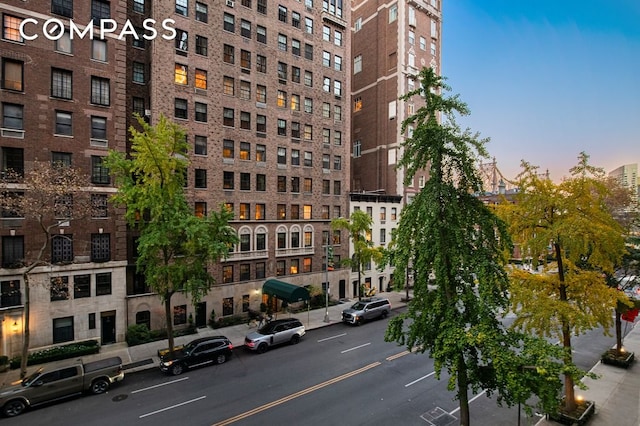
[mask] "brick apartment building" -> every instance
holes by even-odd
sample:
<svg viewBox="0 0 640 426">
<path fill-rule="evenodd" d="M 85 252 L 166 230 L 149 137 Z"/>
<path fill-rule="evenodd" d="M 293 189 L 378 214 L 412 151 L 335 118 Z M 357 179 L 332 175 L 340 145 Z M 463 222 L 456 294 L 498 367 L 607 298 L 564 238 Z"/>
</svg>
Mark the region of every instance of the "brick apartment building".
<svg viewBox="0 0 640 426">
<path fill-rule="evenodd" d="M 3 169 L 29 170 L 35 159 L 67 162 L 91 175 L 88 191 L 100 198 L 116 191 L 99 163 L 110 148 L 125 152 L 134 111 L 153 124 L 162 113 L 185 127 L 191 148 L 187 188 L 196 215 L 226 206 L 234 211 L 233 224 L 241 239 L 228 260 L 210 268 L 217 283 L 197 307 L 180 295 L 173 296 L 175 326 L 183 325 L 191 313 L 197 325 L 205 325 L 212 311 L 218 317 L 241 313 L 265 300 L 260 290 L 266 278 L 274 278 L 298 285 L 322 286 L 325 280 L 324 243 L 333 243 L 336 263 L 348 253 L 347 236 L 330 230 L 330 219 L 348 214 L 350 104 L 350 9 L 342 7 L 342 1 L 190 0 L 161 1 L 137 0 L 66 0 L 36 1 L 8 0 L 0 4 L 3 27 L 0 48 L 2 67 L 0 143 Z M 122 213 L 110 205 L 103 217 L 65 223 L 60 232 L 79 244 L 52 244 L 47 266 L 39 267 L 36 282 L 31 284 L 31 347 L 40 347 L 67 341 L 97 338 L 104 344 L 123 340 L 128 325 L 142 322 L 157 330 L 166 324 L 159 297 L 152 293 L 135 267 L 135 234 L 122 222 Z M 23 314 L 20 257 L 35 248 L 35 237 L 27 220 L 2 218 L 1 314 L 3 318 L 1 352 L 12 355 L 19 351 Z M 101 40 L 95 24 L 93 37 L 71 37 L 75 28 L 84 31 L 93 17 L 94 24 L 105 18 L 115 19 L 118 29 Z M 333 297 L 353 296 L 346 289 L 349 272 L 341 267 L 328 274 Z M 53 297 L 51 281 L 68 283 L 67 298 Z M 67 29 L 58 40 L 49 40 L 42 31 L 55 28 L 59 21 Z M 32 18 L 25 27 L 39 38 L 26 40 L 19 32 L 21 21 Z M 122 28 L 133 29 L 135 34 L 118 37 Z M 91 247 L 102 247 L 102 252 L 95 254 Z M 155 39 L 149 26 L 157 31 Z"/>
</svg>

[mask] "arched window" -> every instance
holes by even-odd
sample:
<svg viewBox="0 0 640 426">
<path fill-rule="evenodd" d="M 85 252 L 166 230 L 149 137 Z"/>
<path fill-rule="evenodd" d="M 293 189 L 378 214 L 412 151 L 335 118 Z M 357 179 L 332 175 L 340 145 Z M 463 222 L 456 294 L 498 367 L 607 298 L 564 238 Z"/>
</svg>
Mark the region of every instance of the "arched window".
<svg viewBox="0 0 640 426">
<path fill-rule="evenodd" d="M 247 252 L 251 251 L 252 247 L 251 248 L 252 228 L 244 226 L 239 229 L 238 234 L 240 240 L 239 243 L 239 252 Z"/>
</svg>

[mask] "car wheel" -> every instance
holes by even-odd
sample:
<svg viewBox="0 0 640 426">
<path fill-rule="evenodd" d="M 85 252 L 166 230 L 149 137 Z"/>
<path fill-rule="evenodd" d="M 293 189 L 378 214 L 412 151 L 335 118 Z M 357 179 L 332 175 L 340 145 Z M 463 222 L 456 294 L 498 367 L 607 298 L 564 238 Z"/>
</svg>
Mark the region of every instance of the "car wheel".
<svg viewBox="0 0 640 426">
<path fill-rule="evenodd" d="M 107 391 L 109 387 L 109 383 L 106 379 L 102 378 L 100 378 L 93 381 L 90 389 L 93 394 L 101 394 Z"/>
<path fill-rule="evenodd" d="M 268 347 L 269 346 L 265 343 L 261 343 L 257 348 L 257 353 L 261 354 L 267 351 Z"/>
<path fill-rule="evenodd" d="M 226 362 L 227 358 L 226 354 L 222 354 L 224 353 L 217 355 L 216 360 L 215 358 L 216 364 L 222 364 Z"/>
<path fill-rule="evenodd" d="M 17 416 L 23 412 L 26 408 L 26 404 L 21 400 L 12 400 L 5 404 L 3 408 L 3 414 L 7 417 L 13 417 Z"/>
<path fill-rule="evenodd" d="M 388 313 L 386 310 L 382 312 L 381 316 L 384 320 L 387 317 Z"/>
<path fill-rule="evenodd" d="M 363 320 L 362 318 L 358 318 L 355 323 L 356 326 L 359 326 L 363 324 Z"/>
<path fill-rule="evenodd" d="M 300 341 L 300 336 L 296 334 L 297 335 L 293 335 L 290 341 L 291 344 L 294 345 L 298 344 Z"/>
<path fill-rule="evenodd" d="M 182 364 L 178 363 L 175 363 L 171 368 L 171 373 L 174 375 L 181 375 L 184 369 Z"/>
</svg>

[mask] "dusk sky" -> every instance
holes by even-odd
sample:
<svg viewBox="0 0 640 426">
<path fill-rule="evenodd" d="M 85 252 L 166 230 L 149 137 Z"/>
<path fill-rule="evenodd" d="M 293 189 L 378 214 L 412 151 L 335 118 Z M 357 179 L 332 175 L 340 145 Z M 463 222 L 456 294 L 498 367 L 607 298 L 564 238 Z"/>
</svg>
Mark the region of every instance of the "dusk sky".
<svg viewBox="0 0 640 426">
<path fill-rule="evenodd" d="M 576 164 L 579 153 L 583 150 L 588 154 L 592 165 L 604 168 L 607 173 L 622 165 L 640 162 L 640 0 L 443 0 L 442 72 L 451 88 L 451 94 L 458 94 L 471 110 L 471 115 L 459 119 L 459 124 L 492 139 L 487 148 L 506 178 L 511 179 L 521 170 L 520 165 L 522 159 L 540 167 L 541 172 L 548 170 L 555 181 L 569 175 L 569 169 Z"/>
</svg>

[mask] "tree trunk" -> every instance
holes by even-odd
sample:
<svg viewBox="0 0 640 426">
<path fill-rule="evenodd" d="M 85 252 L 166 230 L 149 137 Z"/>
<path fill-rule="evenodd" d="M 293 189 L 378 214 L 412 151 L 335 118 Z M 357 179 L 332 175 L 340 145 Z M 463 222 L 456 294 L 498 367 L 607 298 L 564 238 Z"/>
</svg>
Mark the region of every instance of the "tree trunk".
<svg viewBox="0 0 640 426">
<path fill-rule="evenodd" d="M 561 318 L 562 328 L 562 337 L 564 352 L 563 361 L 565 366 L 572 363 L 571 326 L 566 318 Z M 559 286 L 560 300 L 564 302 L 568 301 L 564 276 L 561 248 L 559 242 L 555 242 L 554 245 L 558 268 Z M 570 412 L 574 410 L 576 406 L 575 400 L 574 383 L 573 379 L 570 374 L 565 374 L 564 378 L 565 396 L 565 409 Z"/>
<path fill-rule="evenodd" d="M 467 369 L 463 355 L 459 353 L 457 361 L 457 379 L 460 414 L 460 426 L 470 426 L 470 418 L 468 394 L 468 384 Z"/>
<path fill-rule="evenodd" d="M 173 324 L 173 317 L 171 314 L 171 302 L 170 302 L 172 294 L 171 292 L 167 292 L 164 299 L 165 309 L 166 323 L 166 327 L 168 343 L 169 352 L 171 357 L 173 357 L 174 347 Z"/>
<path fill-rule="evenodd" d="M 616 344 L 616 351 L 619 355 L 622 349 L 622 342 L 621 317 L 621 313 L 617 308 L 615 311 L 615 322 Z"/>
<path fill-rule="evenodd" d="M 29 321 L 30 315 L 30 294 L 29 275 L 26 271 L 23 275 L 24 289 L 24 307 L 23 330 L 23 341 L 21 354 L 20 373 L 20 378 L 26 377 L 29 348 L 30 342 L 30 325 Z"/>
</svg>

